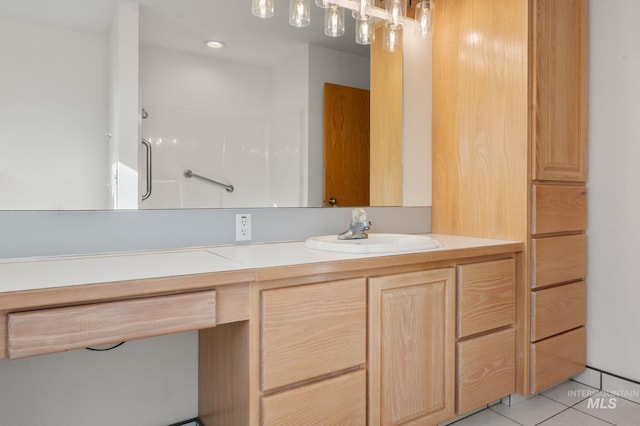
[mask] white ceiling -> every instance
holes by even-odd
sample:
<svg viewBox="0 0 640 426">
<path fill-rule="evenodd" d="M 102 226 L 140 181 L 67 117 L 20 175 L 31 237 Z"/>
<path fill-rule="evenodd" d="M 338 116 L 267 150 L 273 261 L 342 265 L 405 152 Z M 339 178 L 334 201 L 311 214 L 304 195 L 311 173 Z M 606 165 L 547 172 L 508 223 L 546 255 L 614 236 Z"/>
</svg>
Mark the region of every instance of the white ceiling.
<svg viewBox="0 0 640 426">
<path fill-rule="evenodd" d="M 349 11 L 345 11 L 347 30 L 344 36 L 337 38 L 328 37 L 323 34 L 324 11 L 311 1 L 311 25 L 306 28 L 293 28 L 288 23 L 288 0 L 275 0 L 275 16 L 269 19 L 256 18 L 251 13 L 251 0 L 121 0 L 140 3 L 140 43 L 185 51 L 196 54 L 218 57 L 224 59 L 267 66 L 288 56 L 294 47 L 302 43 L 313 44 L 366 56 L 370 53 L 368 47 L 357 45 L 354 41 L 354 22 Z M 44 23 L 82 31 L 108 32 L 116 0 L 0 0 L 0 17 L 24 19 L 37 23 Z M 210 39 L 222 40 L 227 44 L 224 49 L 215 50 L 205 47 L 203 42 Z"/>
</svg>

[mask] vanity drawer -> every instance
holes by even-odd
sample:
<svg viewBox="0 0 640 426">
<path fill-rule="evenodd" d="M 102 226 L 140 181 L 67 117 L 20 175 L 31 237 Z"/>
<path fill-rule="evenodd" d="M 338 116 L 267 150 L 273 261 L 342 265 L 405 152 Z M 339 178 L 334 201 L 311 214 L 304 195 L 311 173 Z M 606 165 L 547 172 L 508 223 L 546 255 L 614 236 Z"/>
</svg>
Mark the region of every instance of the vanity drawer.
<svg viewBox="0 0 640 426">
<path fill-rule="evenodd" d="M 531 340 L 536 341 L 585 325 L 586 321 L 586 285 L 584 281 L 578 282 L 532 292 L 531 297 L 531 312 L 532 316 L 531 331 Z"/>
<path fill-rule="evenodd" d="M 457 331 L 458 337 L 464 337 L 515 323 L 516 303 L 515 299 L 516 275 L 516 268 L 515 259 L 499 260 L 458 266 L 458 312 Z"/>
<path fill-rule="evenodd" d="M 532 226 L 532 234 L 558 233 L 562 232 L 583 231 L 586 229 L 587 221 L 586 186 L 554 185 L 534 184 L 532 190 L 533 209 Z"/>
<path fill-rule="evenodd" d="M 531 344 L 532 392 L 540 391 L 565 380 L 583 371 L 586 366 L 586 331 L 584 327 L 583 327 Z"/>
<path fill-rule="evenodd" d="M 457 343 L 458 370 L 457 391 L 457 414 L 462 414 L 505 396 L 515 392 L 516 378 L 516 329 L 510 328 L 501 331 L 484 335 Z"/>
<path fill-rule="evenodd" d="M 319 425 L 323 424 L 332 425 L 366 425 L 366 376 L 364 368 L 356 371 L 261 398 L 261 425 Z"/>
<path fill-rule="evenodd" d="M 366 364 L 366 278 L 351 279 L 267 290 L 261 292 L 261 375 L 262 389 L 266 391 Z"/>
<path fill-rule="evenodd" d="M 586 278 L 586 269 L 587 253 L 586 236 L 583 234 L 542 238 L 532 238 L 532 260 L 533 266 L 532 275 L 532 288 L 541 287 L 553 284 L 580 280 Z"/>
<path fill-rule="evenodd" d="M 216 290 L 201 292 L 118 301 L 14 313 L 8 313 L 8 355 L 10 359 L 19 358 L 79 348 L 211 327 L 216 326 Z"/>
</svg>

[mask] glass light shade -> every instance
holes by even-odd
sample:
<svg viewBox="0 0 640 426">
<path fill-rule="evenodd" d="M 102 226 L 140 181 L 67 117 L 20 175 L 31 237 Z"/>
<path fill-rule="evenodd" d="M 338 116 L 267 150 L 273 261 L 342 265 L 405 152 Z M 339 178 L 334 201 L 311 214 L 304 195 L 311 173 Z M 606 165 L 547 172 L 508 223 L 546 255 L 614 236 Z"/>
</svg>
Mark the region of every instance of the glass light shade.
<svg viewBox="0 0 640 426">
<path fill-rule="evenodd" d="M 372 5 L 372 0 L 356 0 L 356 8 L 352 12 L 352 17 L 357 20 L 362 19 L 368 19 L 367 13 Z"/>
<path fill-rule="evenodd" d="M 274 0 L 252 0 L 252 14 L 260 18 L 271 18 L 274 14 Z"/>
<path fill-rule="evenodd" d="M 355 37 L 356 43 L 363 45 L 368 45 L 373 43 L 375 39 L 375 20 L 373 16 L 369 16 L 364 19 L 356 19 L 356 35 Z"/>
<path fill-rule="evenodd" d="M 406 13 L 405 0 L 386 0 L 386 10 L 389 16 L 388 21 L 392 24 L 401 26 L 404 22 L 404 18 Z"/>
<path fill-rule="evenodd" d="M 383 29 L 383 50 L 389 52 L 396 52 L 402 48 L 402 26 L 398 25 L 388 22 L 386 22 Z"/>
<path fill-rule="evenodd" d="M 298 27 L 305 27 L 309 26 L 310 22 L 310 0 L 290 0 L 289 15 L 289 22 L 291 26 Z"/>
<path fill-rule="evenodd" d="M 325 35 L 333 37 L 338 37 L 343 35 L 345 31 L 345 24 L 344 9 L 340 7 L 336 3 L 332 3 L 329 7 L 325 9 L 324 30 Z"/>
<path fill-rule="evenodd" d="M 315 4 L 320 7 L 323 8 L 328 8 L 330 4 L 329 0 L 315 0 Z"/>
<path fill-rule="evenodd" d="M 415 34 L 420 37 L 425 38 L 432 34 L 433 29 L 432 14 L 433 3 L 429 1 L 420 1 L 415 8 Z"/>
</svg>

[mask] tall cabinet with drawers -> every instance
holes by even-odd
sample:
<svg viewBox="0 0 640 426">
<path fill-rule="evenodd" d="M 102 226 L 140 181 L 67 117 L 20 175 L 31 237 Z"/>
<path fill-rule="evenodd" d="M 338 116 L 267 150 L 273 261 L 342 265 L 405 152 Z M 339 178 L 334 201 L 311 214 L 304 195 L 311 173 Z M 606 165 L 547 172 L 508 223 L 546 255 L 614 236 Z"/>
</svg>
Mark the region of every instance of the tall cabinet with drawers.
<svg viewBox="0 0 640 426">
<path fill-rule="evenodd" d="M 539 391 L 583 371 L 586 359 L 586 194 L 587 166 L 588 0 L 532 0 L 515 2 L 508 0 L 441 0 L 435 12 L 435 28 L 433 46 L 433 192 L 432 232 L 496 238 L 518 239 L 526 242 L 520 277 L 525 285 L 516 292 L 517 306 L 516 348 L 518 355 L 516 391 L 523 394 Z M 459 344 L 458 356 L 466 350 Z"/>
</svg>

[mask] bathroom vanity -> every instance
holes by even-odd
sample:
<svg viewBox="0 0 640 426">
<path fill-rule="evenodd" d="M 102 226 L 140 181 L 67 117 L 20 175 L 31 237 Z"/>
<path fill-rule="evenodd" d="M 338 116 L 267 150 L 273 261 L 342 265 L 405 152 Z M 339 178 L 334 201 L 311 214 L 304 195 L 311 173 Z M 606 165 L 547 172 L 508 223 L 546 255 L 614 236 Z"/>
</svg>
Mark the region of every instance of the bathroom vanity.
<svg viewBox="0 0 640 426">
<path fill-rule="evenodd" d="M 517 321 L 523 289 L 521 275 L 523 243 L 519 242 L 433 235 L 445 248 L 429 251 L 384 255 L 332 253 L 305 248 L 303 242 L 226 246 L 177 251 L 60 258 L 29 259 L 0 263 L 0 357 L 12 359 L 190 330 L 199 330 L 199 415 L 205 425 L 356 424 L 436 424 L 515 392 L 520 354 L 516 341 L 521 325 Z"/>
</svg>

